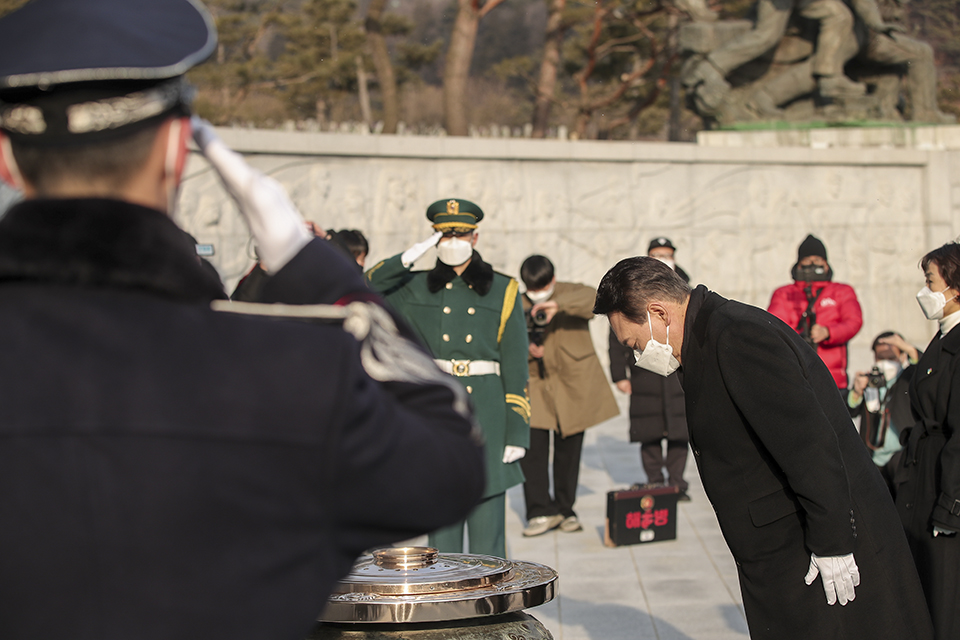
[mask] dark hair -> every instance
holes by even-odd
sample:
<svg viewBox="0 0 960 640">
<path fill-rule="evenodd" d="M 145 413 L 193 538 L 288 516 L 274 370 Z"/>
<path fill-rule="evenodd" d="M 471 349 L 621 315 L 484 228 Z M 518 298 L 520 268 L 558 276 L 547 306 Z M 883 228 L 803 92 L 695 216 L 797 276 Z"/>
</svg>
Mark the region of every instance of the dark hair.
<svg viewBox="0 0 960 640">
<path fill-rule="evenodd" d="M 644 256 L 624 259 L 619 262 L 604 275 L 600 283 L 593 312 L 599 315 L 609 315 L 613 313 L 620 313 L 631 321 L 643 325 L 647 320 L 646 307 L 652 300 L 666 300 L 682 304 L 688 297 L 691 290 L 688 284 L 672 269 L 658 259 Z"/>
<path fill-rule="evenodd" d="M 354 258 L 358 258 L 362 255 L 369 253 L 369 246 L 367 240 L 361 231 L 357 230 L 344 229 L 337 231 L 328 231 L 330 235 L 330 241 L 335 245 L 342 249 Z"/>
<path fill-rule="evenodd" d="M 936 264 L 941 276 L 949 287 L 956 291 L 960 291 L 960 244 L 953 242 L 942 245 L 942 246 L 927 253 L 921 260 L 921 267 L 925 272 L 931 262 Z"/>
<path fill-rule="evenodd" d="M 880 345 L 880 339 L 891 337 L 895 335 L 903 339 L 903 336 L 897 332 L 891 331 L 884 331 L 876 336 L 872 344 L 871 348 L 874 352 Z"/>
<path fill-rule="evenodd" d="M 520 269 L 520 274 L 521 278 L 528 290 L 536 291 L 544 288 L 550 284 L 554 277 L 555 272 L 553 263 L 547 258 L 541 255 L 533 255 L 524 260 Z"/>
<path fill-rule="evenodd" d="M 156 124 L 118 138 L 75 146 L 43 146 L 23 145 L 11 139 L 11 149 L 21 175 L 28 182 L 43 196 L 49 194 L 65 181 L 90 182 L 105 184 L 109 189 L 121 189 L 144 166 L 152 150 L 160 124 Z"/>
</svg>

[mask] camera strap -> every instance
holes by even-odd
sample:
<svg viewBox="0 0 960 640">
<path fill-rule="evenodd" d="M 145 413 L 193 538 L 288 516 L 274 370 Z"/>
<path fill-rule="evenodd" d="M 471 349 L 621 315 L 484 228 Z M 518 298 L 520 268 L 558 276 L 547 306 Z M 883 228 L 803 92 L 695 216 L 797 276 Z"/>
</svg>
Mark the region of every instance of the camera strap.
<svg viewBox="0 0 960 640">
<path fill-rule="evenodd" d="M 809 283 L 804 289 L 808 304 L 806 309 L 801 314 L 796 330 L 802 334 L 808 335 L 812 327 L 816 322 L 816 314 L 814 307 L 824 289 L 823 287 L 813 294 L 811 285 Z"/>
</svg>

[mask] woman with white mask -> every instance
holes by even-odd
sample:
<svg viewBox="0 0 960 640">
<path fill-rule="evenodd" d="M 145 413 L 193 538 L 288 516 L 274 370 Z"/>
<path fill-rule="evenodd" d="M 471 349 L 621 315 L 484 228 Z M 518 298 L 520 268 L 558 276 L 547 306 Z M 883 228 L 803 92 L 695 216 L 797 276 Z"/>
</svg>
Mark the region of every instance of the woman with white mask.
<svg viewBox="0 0 960 640">
<path fill-rule="evenodd" d="M 919 420 L 900 438 L 905 444 L 901 463 L 895 473 L 896 503 L 921 579 L 938 640 L 960 637 L 960 609 L 956 606 L 960 595 L 960 486 L 960 436 L 954 437 L 960 423 L 960 334 L 956 328 L 960 321 L 960 244 L 948 243 L 926 254 L 921 261 L 926 285 L 916 296 L 926 318 L 938 321 L 939 329 L 920 360 L 910 386 L 911 407 Z"/>
</svg>

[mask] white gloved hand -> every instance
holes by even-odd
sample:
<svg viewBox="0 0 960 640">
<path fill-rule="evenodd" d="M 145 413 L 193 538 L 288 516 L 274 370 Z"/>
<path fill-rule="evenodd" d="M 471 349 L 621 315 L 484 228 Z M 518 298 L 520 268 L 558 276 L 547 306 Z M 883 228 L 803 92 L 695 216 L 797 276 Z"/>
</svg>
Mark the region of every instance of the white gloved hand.
<svg viewBox="0 0 960 640">
<path fill-rule="evenodd" d="M 951 530 L 940 527 L 937 525 L 933 525 L 933 537 L 937 537 L 938 535 L 951 536 L 956 535 L 956 531 Z"/>
<path fill-rule="evenodd" d="M 427 239 L 415 244 L 401 254 L 401 262 L 404 267 L 408 268 L 422 256 L 431 248 L 436 246 L 442 236 L 442 232 L 437 231 Z"/>
<path fill-rule="evenodd" d="M 805 583 L 810 586 L 819 573 L 821 577 L 828 605 L 833 605 L 839 600 L 840 604 L 845 605 L 856 598 L 854 588 L 860 584 L 860 574 L 852 553 L 842 556 L 819 557 L 812 553 L 808 572 L 805 577 Z"/>
<path fill-rule="evenodd" d="M 219 175 L 227 191 L 234 200 L 247 223 L 255 241 L 262 266 L 267 273 L 274 274 L 288 263 L 312 238 L 305 225 L 303 218 L 279 183 L 247 164 L 243 157 L 226 146 L 207 121 L 193 115 L 191 122 L 194 140 L 204 155 Z"/>
<path fill-rule="evenodd" d="M 526 448 L 510 445 L 506 445 L 503 454 L 503 463 L 507 464 L 518 461 L 524 457 L 526 452 Z"/>
</svg>

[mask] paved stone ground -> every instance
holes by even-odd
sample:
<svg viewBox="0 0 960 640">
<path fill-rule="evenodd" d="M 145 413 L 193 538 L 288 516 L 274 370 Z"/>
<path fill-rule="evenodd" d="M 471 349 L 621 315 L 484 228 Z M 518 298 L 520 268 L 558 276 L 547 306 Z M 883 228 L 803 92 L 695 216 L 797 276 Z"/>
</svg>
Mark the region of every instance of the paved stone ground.
<svg viewBox="0 0 960 640">
<path fill-rule="evenodd" d="M 628 442 L 625 414 L 586 431 L 576 509 L 585 529 L 576 533 L 551 532 L 534 538 L 523 538 L 524 504 L 521 486 L 508 491 L 507 535 L 508 555 L 513 559 L 529 560 L 551 566 L 559 572 L 559 596 L 551 602 L 529 611 L 550 630 L 556 640 L 745 640 L 749 637 L 743 611 L 735 564 L 723 540 L 713 511 L 705 496 L 691 455 L 688 461 L 687 478 L 692 501 L 679 504 L 677 540 L 610 548 L 603 545 L 606 493 L 646 479 L 639 461 L 639 445 Z M 620 397 L 623 409 L 627 398 Z"/>
</svg>

